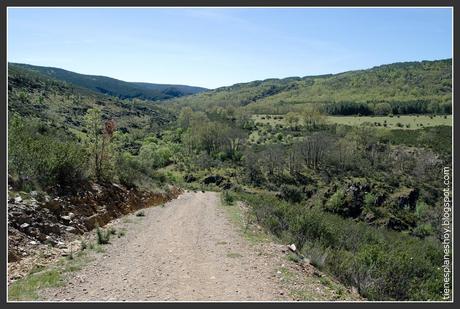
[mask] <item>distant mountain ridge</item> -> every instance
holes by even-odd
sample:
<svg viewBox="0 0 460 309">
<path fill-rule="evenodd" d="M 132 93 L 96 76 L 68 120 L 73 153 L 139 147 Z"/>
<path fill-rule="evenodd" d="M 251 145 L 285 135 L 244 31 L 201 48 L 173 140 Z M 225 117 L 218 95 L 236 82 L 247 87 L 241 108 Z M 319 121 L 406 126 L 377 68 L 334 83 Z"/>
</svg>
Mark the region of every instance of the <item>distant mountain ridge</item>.
<svg viewBox="0 0 460 309">
<path fill-rule="evenodd" d="M 42 122 L 66 131 L 70 131 L 79 136 L 84 130 L 85 122 L 84 117 L 88 110 L 96 108 L 101 110 L 104 119 L 114 119 L 118 130 L 125 133 L 142 128 L 159 128 L 175 120 L 174 114 L 166 109 L 162 103 L 146 100 L 140 100 L 134 104 L 126 100 L 100 93 L 96 91 L 54 78 L 36 71 L 16 65 L 8 65 L 8 110 L 10 118 L 16 114 L 20 116 L 38 120 Z"/>
<path fill-rule="evenodd" d="M 36 72 L 52 78 L 76 85 L 90 90 L 124 99 L 136 98 L 155 101 L 164 100 L 195 94 L 209 90 L 205 88 L 185 85 L 156 84 L 141 82 L 128 82 L 104 76 L 88 75 L 77 73 L 59 68 L 38 66 L 26 64 L 14 63 L 9 63 L 9 67 L 18 67 Z"/>
</svg>

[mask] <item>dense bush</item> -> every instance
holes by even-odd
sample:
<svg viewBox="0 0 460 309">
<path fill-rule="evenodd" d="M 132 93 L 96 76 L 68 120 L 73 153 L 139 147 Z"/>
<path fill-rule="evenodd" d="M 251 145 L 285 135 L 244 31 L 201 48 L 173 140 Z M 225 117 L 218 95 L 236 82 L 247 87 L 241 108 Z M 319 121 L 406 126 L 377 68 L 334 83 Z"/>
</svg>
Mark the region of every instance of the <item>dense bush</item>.
<svg viewBox="0 0 460 309">
<path fill-rule="evenodd" d="M 117 156 L 116 163 L 116 174 L 120 183 L 128 187 L 133 187 L 137 186 L 142 179 L 142 177 L 146 172 L 145 168 L 141 165 L 137 157 L 127 152 L 123 152 Z"/>
<path fill-rule="evenodd" d="M 384 229 L 371 227 L 361 222 L 357 222 L 324 212 L 315 208 L 310 209 L 278 200 L 275 196 L 256 194 L 240 194 L 239 197 L 250 204 L 255 220 L 277 236 L 290 243 L 294 242 L 301 252 L 319 266 L 330 272 L 344 283 L 357 287 L 361 294 L 371 300 L 439 300 L 443 289 L 442 274 L 438 268 L 442 264 L 443 252 L 440 243 L 433 239 L 420 239 Z"/>
<path fill-rule="evenodd" d="M 337 190 L 330 198 L 325 204 L 325 208 L 329 211 L 336 213 L 340 213 L 343 211 L 343 207 L 345 203 L 344 198 L 345 200 L 345 194 L 343 190 Z"/>
<path fill-rule="evenodd" d="M 58 184 L 63 189 L 71 189 L 77 185 L 85 176 L 86 162 L 86 153 L 82 147 L 75 138 L 64 130 L 55 128 L 35 120 L 29 119 L 27 121 L 17 116 L 12 116 L 9 121 L 8 150 L 8 156 L 9 172 L 13 178 L 16 178 L 16 183 L 20 189 L 31 189 L 37 186 L 44 189 Z"/>
<path fill-rule="evenodd" d="M 234 196 L 231 194 L 230 194 L 228 190 L 225 190 L 223 193 L 223 199 L 225 204 L 229 205 L 233 205 L 234 201 Z"/>
<path fill-rule="evenodd" d="M 149 166 L 153 169 L 163 167 L 171 163 L 171 159 L 173 154 L 173 152 L 170 146 L 156 143 L 152 142 L 148 142 L 143 145 L 140 150 L 139 156 L 142 161 L 144 165 Z"/>
</svg>

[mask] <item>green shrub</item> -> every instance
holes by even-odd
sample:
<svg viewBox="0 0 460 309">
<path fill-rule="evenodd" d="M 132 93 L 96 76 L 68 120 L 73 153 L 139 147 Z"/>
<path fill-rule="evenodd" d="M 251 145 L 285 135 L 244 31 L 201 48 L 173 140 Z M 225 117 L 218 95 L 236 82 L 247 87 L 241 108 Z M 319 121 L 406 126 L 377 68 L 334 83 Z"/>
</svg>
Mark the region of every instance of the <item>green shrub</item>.
<svg viewBox="0 0 460 309">
<path fill-rule="evenodd" d="M 418 201 L 416 204 L 415 212 L 418 218 L 423 218 L 428 211 L 429 211 L 430 206 L 424 202 L 422 201 Z"/>
<path fill-rule="evenodd" d="M 367 207 L 365 208 L 370 209 L 376 206 L 376 196 L 374 194 L 367 192 L 364 196 L 364 207 Z"/>
<path fill-rule="evenodd" d="M 88 247 L 88 243 L 84 240 L 82 240 L 81 243 L 81 250 L 83 251 L 87 249 Z"/>
<path fill-rule="evenodd" d="M 97 227 L 96 229 L 97 243 L 100 245 L 108 244 L 109 242 L 111 233 L 110 230 L 105 231 Z"/>
<path fill-rule="evenodd" d="M 33 119 L 24 119 L 17 116 L 12 116 L 9 122 L 8 160 L 9 166 L 9 172 L 18 179 L 18 184 L 21 189 L 29 185 L 32 188 L 37 186 L 45 188 L 57 185 L 62 189 L 76 189 L 85 176 L 87 154 L 72 135 L 63 130 L 56 129 Z"/>
<path fill-rule="evenodd" d="M 312 244 L 306 244 L 303 249 L 302 252 L 303 252 L 305 256 L 307 256 L 310 261 L 310 264 L 321 270 L 324 269 L 326 260 L 328 257 L 328 250 L 320 246 L 316 246 Z"/>
<path fill-rule="evenodd" d="M 142 147 L 141 146 L 139 153 L 139 159 L 143 165 L 149 168 L 154 169 L 166 166 L 171 162 L 174 152 L 177 151 L 171 143 L 166 143 L 154 137 L 149 137 L 144 140 Z"/>
<path fill-rule="evenodd" d="M 425 223 L 426 224 L 421 224 L 416 226 L 412 231 L 412 235 L 422 238 L 429 236 L 434 234 L 434 230 L 431 224 Z"/>
<path fill-rule="evenodd" d="M 344 206 L 345 193 L 343 190 L 339 189 L 332 195 L 326 203 L 325 206 L 326 209 L 332 212 L 338 213 L 342 211 Z"/>
<path fill-rule="evenodd" d="M 122 152 L 117 156 L 116 163 L 117 161 L 116 168 L 116 174 L 120 183 L 130 188 L 138 185 L 145 171 L 142 167 L 136 156 L 133 155 L 128 152 Z"/>
<path fill-rule="evenodd" d="M 232 193 L 227 190 L 226 189 L 223 193 L 224 204 L 225 203 L 227 205 L 233 205 L 235 200 L 233 195 L 232 194 Z"/>
</svg>

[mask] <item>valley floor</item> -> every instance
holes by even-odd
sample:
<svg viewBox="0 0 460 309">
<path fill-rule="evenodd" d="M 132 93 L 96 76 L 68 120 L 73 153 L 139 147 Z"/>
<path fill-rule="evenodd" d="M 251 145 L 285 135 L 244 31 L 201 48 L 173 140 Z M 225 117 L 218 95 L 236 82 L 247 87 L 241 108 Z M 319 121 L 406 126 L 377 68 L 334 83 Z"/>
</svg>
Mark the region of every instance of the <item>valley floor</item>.
<svg viewBox="0 0 460 309">
<path fill-rule="evenodd" d="M 104 253 L 99 253 L 79 271 L 69 273 L 61 286 L 38 291 L 40 300 L 95 301 L 274 301 L 359 299 L 356 293 L 352 293 L 317 271 L 311 266 L 303 267 L 287 259 L 286 246 L 267 242 L 254 243 L 245 238 L 233 221 L 229 220 L 229 214 L 221 204 L 219 193 L 198 191 L 185 193 L 178 198 L 162 206 L 144 209 L 145 217 L 128 216 L 118 222 L 118 228 L 126 229 L 126 236 L 114 239 L 107 247 Z"/>
</svg>

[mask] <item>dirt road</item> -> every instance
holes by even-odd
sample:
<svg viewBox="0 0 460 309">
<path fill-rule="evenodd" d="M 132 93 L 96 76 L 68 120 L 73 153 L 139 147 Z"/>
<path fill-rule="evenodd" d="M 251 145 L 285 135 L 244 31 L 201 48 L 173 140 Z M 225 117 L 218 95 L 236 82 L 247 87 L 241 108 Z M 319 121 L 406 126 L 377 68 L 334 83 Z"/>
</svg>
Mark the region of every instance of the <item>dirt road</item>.
<svg viewBox="0 0 460 309">
<path fill-rule="evenodd" d="M 145 209 L 145 216 L 131 224 L 125 236 L 114 240 L 103 255 L 86 265 L 81 271 L 74 273 L 63 287 L 43 291 L 41 297 L 48 300 L 115 300 L 119 301 L 164 300 L 281 300 L 286 299 L 273 277 L 275 266 L 269 259 L 253 249 L 228 220 L 223 209 L 217 206 L 220 202 L 219 194 L 210 192 L 187 192 L 164 206 Z"/>
<path fill-rule="evenodd" d="M 306 292 L 309 299 L 333 299 L 337 293 L 326 287 L 313 275 L 309 276 L 297 270 L 295 277 L 285 269 L 285 263 L 296 264 L 287 260 L 281 249 L 285 246 L 272 244 L 252 244 L 242 236 L 235 224 L 229 221 L 227 213 L 220 204 L 220 196 L 215 192 L 186 192 L 177 199 L 162 206 L 145 209 L 145 217 L 128 216 L 113 227 L 127 229 L 126 235 L 120 238 L 116 238 L 106 247 L 105 253 L 100 253 L 79 271 L 70 273 L 63 286 L 40 291 L 41 300 L 95 301 L 260 301 L 293 300 L 292 293 L 288 292 L 287 286 L 296 286 L 301 282 L 303 298 Z M 292 278 L 299 278 L 295 283 L 287 282 L 283 276 L 288 274 Z"/>
</svg>

